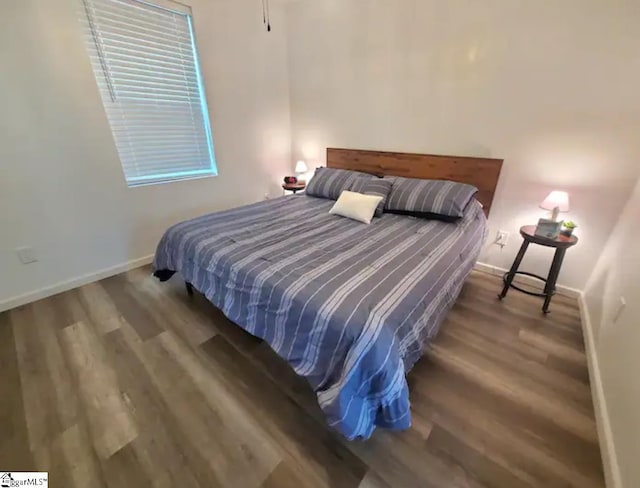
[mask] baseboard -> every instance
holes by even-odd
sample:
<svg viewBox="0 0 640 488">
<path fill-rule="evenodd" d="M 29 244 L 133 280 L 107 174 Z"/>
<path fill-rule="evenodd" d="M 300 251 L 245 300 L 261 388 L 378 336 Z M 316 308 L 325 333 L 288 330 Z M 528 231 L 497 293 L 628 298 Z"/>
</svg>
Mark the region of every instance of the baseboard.
<svg viewBox="0 0 640 488">
<path fill-rule="evenodd" d="M 143 257 L 133 260 L 68 280 L 21 295 L 0 301 L 0 312 L 7 310 L 35 301 L 93 282 L 148 264 L 153 261 L 153 255 Z"/>
<path fill-rule="evenodd" d="M 613 439 L 606 401 L 603 388 L 591 319 L 585 299 L 584 293 L 580 293 L 578 298 L 586 352 L 588 363 L 590 383 L 601 453 L 605 476 L 606 486 L 610 488 L 622 488 L 622 482 Z"/>
<path fill-rule="evenodd" d="M 484 263 L 477 262 L 475 266 L 475 270 L 502 277 L 508 270 L 495 266 Z M 556 285 L 556 293 L 572 298 L 579 298 L 582 292 L 577 289 L 561 285 Z M 530 277 L 522 275 L 517 275 L 514 280 L 515 283 L 531 284 L 540 286 L 541 282 L 540 281 Z"/>
</svg>

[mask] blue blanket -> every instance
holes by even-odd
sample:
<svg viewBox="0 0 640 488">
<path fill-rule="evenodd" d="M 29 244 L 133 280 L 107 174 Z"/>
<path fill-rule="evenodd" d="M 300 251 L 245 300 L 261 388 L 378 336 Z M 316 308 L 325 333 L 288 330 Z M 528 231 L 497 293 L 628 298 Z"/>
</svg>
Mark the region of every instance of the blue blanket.
<svg viewBox="0 0 640 488">
<path fill-rule="evenodd" d="M 329 424 L 349 439 L 370 437 L 376 427 L 403 429 L 410 427 L 410 402 L 405 375 L 420 357 L 425 343 L 434 336 L 476 261 L 486 234 L 486 221 L 479 204 L 472 202 L 460 221 L 451 223 L 387 214 L 368 225 L 328 213 L 334 201 L 299 195 L 280 198 L 204 216 L 177 224 L 168 230 L 159 243 L 154 262 L 155 271 L 177 271 L 201 292 L 231 320 L 250 333 L 263 339 L 302 376 L 312 384 Z"/>
</svg>

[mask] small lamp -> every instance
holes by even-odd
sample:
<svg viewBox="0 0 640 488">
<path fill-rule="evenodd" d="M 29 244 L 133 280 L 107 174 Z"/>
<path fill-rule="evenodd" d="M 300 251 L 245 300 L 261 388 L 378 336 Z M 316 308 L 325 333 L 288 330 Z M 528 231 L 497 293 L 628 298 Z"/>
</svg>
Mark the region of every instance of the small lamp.
<svg viewBox="0 0 640 488">
<path fill-rule="evenodd" d="M 299 183 L 304 183 L 304 181 L 300 177 L 305 174 L 308 170 L 308 168 L 304 160 L 298 160 L 295 167 L 295 171 L 296 175 L 300 178 L 298 178 Z"/>
<path fill-rule="evenodd" d="M 569 196 L 567 192 L 561 191 L 552 191 L 544 200 L 540 205 L 540 208 L 551 211 L 552 212 L 551 219 L 557 221 L 559 212 L 567 212 L 570 210 L 569 203 Z"/>
</svg>

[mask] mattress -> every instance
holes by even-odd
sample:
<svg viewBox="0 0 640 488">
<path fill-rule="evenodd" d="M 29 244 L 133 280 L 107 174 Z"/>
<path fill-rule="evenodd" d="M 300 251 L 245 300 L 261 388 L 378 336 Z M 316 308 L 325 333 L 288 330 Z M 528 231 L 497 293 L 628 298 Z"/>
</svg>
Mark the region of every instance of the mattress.
<svg viewBox="0 0 640 488">
<path fill-rule="evenodd" d="M 177 224 L 166 231 L 158 246 L 154 262 L 157 277 L 178 272 L 231 320 L 250 333 L 264 340 L 302 376 L 311 384 L 329 424 L 349 439 L 370 437 L 376 427 L 406 430 L 411 424 L 409 394 L 405 375 L 420 357 L 425 343 L 435 336 L 445 316 L 457 297 L 478 256 L 486 235 L 486 220 L 480 205 L 474 199 L 456 224 L 385 213 L 368 225 L 328 213 L 335 201 L 301 195 L 279 198 L 204 216 Z"/>
</svg>

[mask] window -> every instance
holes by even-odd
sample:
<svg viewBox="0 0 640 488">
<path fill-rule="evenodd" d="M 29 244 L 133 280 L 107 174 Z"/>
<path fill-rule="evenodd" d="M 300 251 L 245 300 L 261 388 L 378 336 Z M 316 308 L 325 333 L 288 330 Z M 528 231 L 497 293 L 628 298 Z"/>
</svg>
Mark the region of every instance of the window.
<svg viewBox="0 0 640 488">
<path fill-rule="evenodd" d="M 85 36 L 93 68 L 128 186 L 171 181 L 217 174 L 207 107 L 197 56 L 190 9 L 180 4 L 158 0 L 154 4 L 141 0 L 81 0 Z"/>
</svg>

